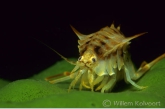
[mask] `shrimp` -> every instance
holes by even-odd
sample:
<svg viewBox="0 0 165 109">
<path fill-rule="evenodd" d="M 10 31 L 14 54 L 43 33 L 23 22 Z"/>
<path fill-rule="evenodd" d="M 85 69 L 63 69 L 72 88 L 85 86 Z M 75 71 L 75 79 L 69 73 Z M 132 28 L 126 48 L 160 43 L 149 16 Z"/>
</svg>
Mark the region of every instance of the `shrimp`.
<svg viewBox="0 0 165 109">
<path fill-rule="evenodd" d="M 139 86 L 133 81 L 136 80 L 143 76 L 154 64 L 165 57 L 165 53 L 154 60 L 152 62 L 148 63 L 144 61 L 138 70 L 135 70 L 134 66 L 131 60 L 130 53 L 129 55 L 128 48 L 131 42 L 131 40 L 143 35 L 147 33 L 147 32 L 140 33 L 130 37 L 125 37 L 123 33 L 120 31 L 120 27 L 119 25 L 116 29 L 113 22 L 110 27 L 105 27 L 98 31 L 94 33 L 87 35 L 82 34 L 75 29 L 75 28 L 71 26 L 72 29 L 78 37 L 79 38 L 78 43 L 78 47 L 80 55 L 76 63 L 69 60 L 60 54 L 56 51 L 49 47 L 51 49 L 59 55 L 65 60 L 75 66 L 71 72 L 72 73 L 65 72 L 65 73 L 52 76 L 45 78 L 48 81 L 53 84 L 56 83 L 65 81 L 70 79 L 74 79 L 73 80 L 70 84 L 68 91 L 75 87 L 76 83 L 80 82 L 79 89 L 80 91 L 84 88 L 90 89 L 92 91 L 101 91 L 101 93 L 108 92 L 110 92 L 114 87 L 117 82 L 124 79 L 126 83 L 129 83 L 138 89 L 143 89 L 147 87 L 143 86 Z M 53 80 L 49 80 L 51 79 L 60 76 L 64 76 L 64 77 L 57 79 Z"/>
</svg>

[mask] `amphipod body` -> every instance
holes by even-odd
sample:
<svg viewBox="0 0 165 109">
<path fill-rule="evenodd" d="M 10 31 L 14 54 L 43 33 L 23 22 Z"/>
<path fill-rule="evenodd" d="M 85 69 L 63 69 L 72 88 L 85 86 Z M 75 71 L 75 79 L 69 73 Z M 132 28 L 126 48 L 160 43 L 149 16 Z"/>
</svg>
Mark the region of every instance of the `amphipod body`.
<svg viewBox="0 0 165 109">
<path fill-rule="evenodd" d="M 91 91 L 96 91 L 101 90 L 102 93 L 106 92 L 111 91 L 117 82 L 123 79 L 124 79 L 126 83 L 129 83 L 136 87 L 136 88 L 141 89 L 145 88 L 145 87 L 137 85 L 133 80 L 137 80 L 139 78 L 154 64 L 161 59 L 165 57 L 165 55 L 164 54 L 159 57 L 153 61 L 149 63 L 143 62 L 140 68 L 136 71 L 135 70 L 127 49 L 129 45 L 131 40 L 144 34 L 146 33 L 141 33 L 130 37 L 126 37 L 122 34 L 120 30 L 120 26 L 116 27 L 115 29 L 114 24 L 112 24 L 109 28 L 108 26 L 103 28 L 99 31 L 88 35 L 84 35 L 80 33 L 74 28 L 71 26 L 74 32 L 75 32 L 79 39 L 78 41 L 79 45 L 78 45 L 80 56 L 75 64 L 75 67 L 68 76 L 59 79 L 53 80 L 48 82 L 53 83 L 64 81 L 69 79 L 73 79 L 69 87 L 69 90 L 74 87 L 77 82 L 81 82 L 80 83 L 79 89 L 86 88 L 91 89 Z M 64 57 L 58 53 L 61 57 L 68 61 L 65 57 Z M 47 79 L 48 81 L 50 77 L 48 77 Z M 71 64 L 72 62 L 69 61 Z"/>
</svg>

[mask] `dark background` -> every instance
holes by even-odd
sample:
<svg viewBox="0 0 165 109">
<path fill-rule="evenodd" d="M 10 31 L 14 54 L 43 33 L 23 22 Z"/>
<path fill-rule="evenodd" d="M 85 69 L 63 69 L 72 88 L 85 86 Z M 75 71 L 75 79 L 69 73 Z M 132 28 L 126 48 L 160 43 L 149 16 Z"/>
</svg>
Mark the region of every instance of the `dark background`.
<svg viewBox="0 0 165 109">
<path fill-rule="evenodd" d="M 165 52 L 164 23 L 164 9 L 163 2 L 155 1 L 151 2 L 129 1 L 115 1 L 110 0 L 106 2 L 104 1 L 93 2 L 89 1 L 85 2 L 77 1 L 54 1 L 24 2 L 14 2 L 1 3 L 0 16 L 1 20 L 0 21 L 0 78 L 11 80 L 15 80 L 20 79 L 27 78 L 33 75 L 62 59 L 58 55 L 42 44 L 32 38 L 33 37 L 43 42 L 57 51 L 67 58 L 74 57 L 78 58 L 79 56 L 77 45 L 78 45 L 77 41 L 78 39 L 70 27 L 70 24 L 83 34 L 87 34 L 98 31 L 100 29 L 106 26 L 110 26 L 114 20 L 116 26 L 121 25 L 121 31 L 127 36 L 131 36 L 143 32 L 148 32 L 148 34 L 142 36 L 136 39 L 132 40 L 130 51 L 132 56 L 132 59 L 138 68 L 140 64 L 144 59 L 149 62 Z"/>
</svg>

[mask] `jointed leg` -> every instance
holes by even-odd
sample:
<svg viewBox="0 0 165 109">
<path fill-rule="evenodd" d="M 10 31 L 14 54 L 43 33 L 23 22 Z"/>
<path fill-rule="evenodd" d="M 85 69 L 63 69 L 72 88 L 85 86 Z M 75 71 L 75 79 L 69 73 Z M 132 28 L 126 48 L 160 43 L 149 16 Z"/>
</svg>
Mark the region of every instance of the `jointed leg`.
<svg viewBox="0 0 165 109">
<path fill-rule="evenodd" d="M 82 69 L 84 70 L 79 70 L 77 73 L 76 77 L 75 78 L 71 83 L 69 87 L 68 91 L 68 93 L 73 86 L 73 89 L 76 83 L 80 78 L 82 75 L 83 74 L 88 70 L 86 69 Z M 81 87 L 80 86 L 80 88 L 81 88 Z"/>
<path fill-rule="evenodd" d="M 108 76 L 104 76 L 104 78 L 100 84 L 95 90 L 95 91 L 99 90 L 103 87 L 105 87 L 103 86 L 107 83 L 109 76 L 108 74 Z"/>
<path fill-rule="evenodd" d="M 108 83 L 101 89 L 101 93 L 104 93 L 105 91 L 108 92 L 106 91 L 111 91 L 113 88 L 116 82 L 116 75 L 115 74 L 111 76 Z"/>
<path fill-rule="evenodd" d="M 83 74 L 81 80 L 80 87 L 79 85 L 79 90 L 80 90 L 84 87 L 88 89 L 90 89 L 90 88 L 87 77 L 88 73 L 87 72 Z"/>
<path fill-rule="evenodd" d="M 94 80 L 93 85 L 93 86 L 101 82 L 104 78 L 104 76 L 99 76 Z"/>
<path fill-rule="evenodd" d="M 71 79 L 69 75 L 71 74 L 68 72 L 64 72 L 64 73 L 51 76 L 50 76 L 44 79 L 47 81 L 48 81 L 53 84 L 56 83 L 64 81 Z M 60 76 L 66 76 L 58 79 L 52 80 L 51 79 L 58 77 L 62 77 Z M 73 73 L 73 75 L 74 75 L 74 74 Z"/>
<path fill-rule="evenodd" d="M 68 93 L 73 86 L 73 89 L 75 85 L 77 81 L 78 81 L 82 74 L 81 72 L 78 72 L 78 74 L 75 78 L 71 83 L 69 87 L 68 91 Z"/>
<path fill-rule="evenodd" d="M 158 57 L 149 63 L 147 63 L 144 61 L 141 65 L 139 69 L 137 71 L 133 77 L 130 78 L 133 80 L 137 80 L 138 79 L 144 74 L 155 64 L 162 59 L 165 58 L 165 52 L 164 54 Z"/>
<path fill-rule="evenodd" d="M 125 80 L 134 86 L 139 89 L 143 89 L 147 87 L 140 86 L 138 85 L 133 81 L 132 81 L 130 76 L 129 73 L 128 69 L 125 67 L 124 71 L 125 69 Z"/>
<path fill-rule="evenodd" d="M 88 71 L 88 79 L 91 90 L 92 91 L 93 91 L 93 87 L 94 75 L 89 69 Z"/>
</svg>

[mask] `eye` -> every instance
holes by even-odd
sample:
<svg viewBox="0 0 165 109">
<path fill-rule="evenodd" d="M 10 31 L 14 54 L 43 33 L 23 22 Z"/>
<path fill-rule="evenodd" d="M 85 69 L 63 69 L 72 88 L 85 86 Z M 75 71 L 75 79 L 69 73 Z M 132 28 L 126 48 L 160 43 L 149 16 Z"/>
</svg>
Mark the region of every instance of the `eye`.
<svg viewBox="0 0 165 109">
<path fill-rule="evenodd" d="M 82 58 L 82 57 L 81 55 L 78 59 L 79 62 Z"/>
<path fill-rule="evenodd" d="M 95 62 L 96 62 L 96 58 L 92 58 L 92 61 Z"/>
</svg>

